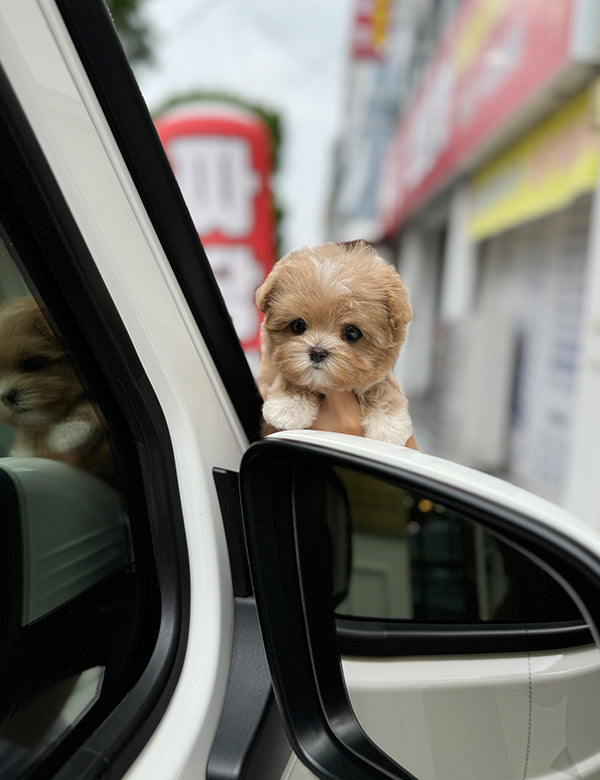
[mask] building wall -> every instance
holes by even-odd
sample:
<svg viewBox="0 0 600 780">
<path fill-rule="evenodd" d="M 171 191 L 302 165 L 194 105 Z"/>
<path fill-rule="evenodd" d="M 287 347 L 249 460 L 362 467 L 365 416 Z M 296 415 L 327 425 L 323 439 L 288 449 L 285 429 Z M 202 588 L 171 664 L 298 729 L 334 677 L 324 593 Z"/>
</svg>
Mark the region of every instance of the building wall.
<svg viewBox="0 0 600 780">
<path fill-rule="evenodd" d="M 523 41 L 539 41 L 538 26 L 551 35 L 551 21 L 541 0 L 503 0 L 488 18 L 484 0 L 414 5 L 410 14 L 412 41 L 404 45 L 410 56 L 388 81 L 397 78 L 397 128 L 377 170 L 362 171 L 379 196 L 380 211 L 370 223 L 375 241 L 393 255 L 408 289 L 414 315 L 396 372 L 409 399 L 417 441 L 423 450 L 498 474 L 560 503 L 600 528 L 600 487 L 596 487 L 596 463 L 600 461 L 600 210 L 598 203 L 600 144 L 600 88 L 594 81 L 600 61 L 600 5 L 582 0 L 562 0 L 554 5 L 564 24 L 573 23 L 571 34 L 556 40 L 553 54 L 544 46 L 545 72 L 542 78 L 532 48 Z M 453 129 L 431 128 L 431 118 L 442 116 L 434 101 L 446 66 L 457 68 L 443 96 Z M 488 91 L 477 96 L 486 106 L 485 131 L 476 111 L 471 111 L 473 143 L 467 143 L 470 128 L 459 126 L 473 88 L 484 85 Z M 365 91 L 355 105 L 370 119 L 361 126 L 371 142 L 377 111 Z M 352 225 L 360 198 L 348 198 L 340 225 Z M 350 156 L 341 155 L 339 184 L 349 176 Z M 427 152 L 428 165 L 411 165 L 417 151 Z M 467 43 L 471 48 L 465 71 L 457 64 Z M 520 99 L 511 105 L 511 80 L 516 81 Z M 502 98 L 496 107 L 491 91 L 496 86 Z M 521 56 L 523 68 L 507 68 Z M 519 90 L 528 79 L 529 97 Z M 523 44 L 519 50 L 510 48 L 510 40 Z M 354 155 L 360 147 L 359 136 L 354 137 Z M 372 79 L 381 95 L 379 76 Z"/>
<path fill-rule="evenodd" d="M 349 59 L 344 126 L 337 145 L 334 180 L 332 186 L 329 219 L 329 235 L 334 240 L 350 240 L 361 237 L 370 240 L 377 240 L 380 230 L 377 212 L 379 166 L 396 128 L 398 121 L 446 27 L 461 0 L 390 0 L 387 4 L 387 39 L 380 57 L 359 56 L 352 50 Z"/>
</svg>

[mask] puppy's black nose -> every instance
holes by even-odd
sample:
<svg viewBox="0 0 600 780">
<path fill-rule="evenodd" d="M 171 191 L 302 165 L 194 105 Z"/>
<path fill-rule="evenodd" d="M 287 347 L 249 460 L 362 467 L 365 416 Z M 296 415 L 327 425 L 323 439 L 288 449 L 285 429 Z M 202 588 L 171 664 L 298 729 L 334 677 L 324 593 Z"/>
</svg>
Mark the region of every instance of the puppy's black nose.
<svg viewBox="0 0 600 780">
<path fill-rule="evenodd" d="M 323 348 L 319 347 L 314 347 L 309 350 L 309 357 L 313 363 L 321 363 L 329 354 L 327 350 Z"/>
<path fill-rule="evenodd" d="M 15 389 L 12 389 L 2 394 L 1 399 L 3 404 L 9 408 L 18 405 L 19 397 L 19 391 Z"/>
</svg>

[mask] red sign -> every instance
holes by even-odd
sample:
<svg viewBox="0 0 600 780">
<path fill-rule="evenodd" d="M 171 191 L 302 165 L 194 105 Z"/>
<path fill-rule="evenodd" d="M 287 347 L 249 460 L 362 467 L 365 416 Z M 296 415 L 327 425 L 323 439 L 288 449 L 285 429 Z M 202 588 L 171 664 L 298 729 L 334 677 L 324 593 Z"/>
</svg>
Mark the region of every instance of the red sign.
<svg viewBox="0 0 600 780">
<path fill-rule="evenodd" d="M 465 0 L 427 71 L 414 98 L 409 105 L 382 165 L 379 216 L 386 234 L 390 234 L 412 213 L 447 182 L 483 144 L 491 138 L 540 91 L 554 80 L 570 62 L 570 41 L 574 1 L 570 0 Z"/>
<path fill-rule="evenodd" d="M 164 115 L 157 123 L 157 128 L 175 175 L 220 287 L 244 350 L 259 350 L 260 315 L 254 303 L 254 293 L 272 267 L 276 257 L 273 209 L 269 179 L 271 172 L 271 142 L 268 130 L 260 119 L 251 113 L 227 107 L 200 108 Z"/>
<path fill-rule="evenodd" d="M 355 0 L 355 6 L 352 47 L 353 56 L 358 59 L 383 59 L 388 40 L 391 0 Z"/>
</svg>

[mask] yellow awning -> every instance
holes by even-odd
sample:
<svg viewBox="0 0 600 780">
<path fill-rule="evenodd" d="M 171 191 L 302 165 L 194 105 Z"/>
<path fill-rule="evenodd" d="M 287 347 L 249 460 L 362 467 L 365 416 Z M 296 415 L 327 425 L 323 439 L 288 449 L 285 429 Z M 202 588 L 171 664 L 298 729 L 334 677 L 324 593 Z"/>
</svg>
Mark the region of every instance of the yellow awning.
<svg viewBox="0 0 600 780">
<path fill-rule="evenodd" d="M 472 197 L 469 233 L 477 241 L 525 222 L 563 208 L 578 196 L 595 188 L 597 181 L 600 152 L 598 134 L 593 125 L 592 102 L 592 89 L 587 89 L 568 102 L 513 146 L 480 171 L 472 180 Z"/>
</svg>

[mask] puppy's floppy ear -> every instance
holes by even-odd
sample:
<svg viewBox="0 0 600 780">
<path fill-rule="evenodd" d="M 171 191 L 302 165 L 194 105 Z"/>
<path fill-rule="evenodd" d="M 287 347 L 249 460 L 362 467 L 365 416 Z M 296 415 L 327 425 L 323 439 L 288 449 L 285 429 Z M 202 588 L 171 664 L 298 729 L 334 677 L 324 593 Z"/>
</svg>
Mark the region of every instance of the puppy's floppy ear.
<svg viewBox="0 0 600 780">
<path fill-rule="evenodd" d="M 34 324 L 37 331 L 49 341 L 54 341 L 55 337 L 54 333 L 49 323 L 41 309 L 37 308 L 35 311 L 35 317 Z"/>
<path fill-rule="evenodd" d="M 32 295 L 26 295 L 21 297 L 10 299 L 3 304 L 0 308 L 0 312 L 3 316 L 7 316 L 15 318 L 15 322 L 21 323 L 21 327 L 25 328 L 32 333 L 42 337 L 46 341 L 56 343 L 57 340 L 45 314 L 45 309 L 42 308 L 43 304 L 38 303 Z"/>
<path fill-rule="evenodd" d="M 392 331 L 400 340 L 404 340 L 407 325 L 411 322 L 413 316 L 406 288 L 405 288 L 397 271 L 391 266 L 389 266 L 389 282 L 386 287 L 386 305 Z"/>
<path fill-rule="evenodd" d="M 28 302 L 28 307 L 31 312 L 31 326 L 35 331 L 40 336 L 50 345 L 59 349 L 59 341 L 50 324 L 46 316 L 43 308 L 32 298 Z"/>
<path fill-rule="evenodd" d="M 255 293 L 255 301 L 258 308 L 262 313 L 266 313 L 272 296 L 277 279 L 278 273 L 277 264 L 275 264 L 267 276 L 264 282 L 257 289 Z"/>
</svg>

